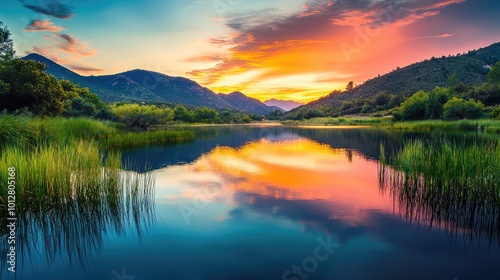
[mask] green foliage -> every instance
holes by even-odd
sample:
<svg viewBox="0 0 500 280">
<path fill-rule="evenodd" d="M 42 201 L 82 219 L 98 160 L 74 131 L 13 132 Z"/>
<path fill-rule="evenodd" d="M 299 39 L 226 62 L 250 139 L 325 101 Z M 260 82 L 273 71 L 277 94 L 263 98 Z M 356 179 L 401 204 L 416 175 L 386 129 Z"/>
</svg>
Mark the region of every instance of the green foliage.
<svg viewBox="0 0 500 280">
<path fill-rule="evenodd" d="M 204 107 L 202 108 L 196 108 L 194 112 L 194 121 L 200 123 L 217 123 L 220 121 L 218 112 L 213 109 L 212 109 Z"/>
<path fill-rule="evenodd" d="M 66 95 L 62 87 L 54 76 L 47 75 L 44 71 L 46 66 L 41 63 L 33 61 L 25 61 L 21 59 L 14 59 L 0 63 L 0 78 L 3 82 L 2 89 L 0 96 L 0 110 L 6 109 L 9 112 L 25 108 L 36 115 L 45 116 L 51 116 L 63 114 L 64 109 L 64 102 Z"/>
<path fill-rule="evenodd" d="M 445 104 L 443 106 L 443 118 L 446 120 L 469 119 L 476 119 L 480 118 L 484 116 L 484 105 L 479 101 L 477 102 L 473 100 L 466 101 L 462 99 L 454 97 Z"/>
<path fill-rule="evenodd" d="M 176 105 L 173 112 L 174 112 L 174 120 L 177 121 L 188 122 L 192 122 L 194 117 L 194 114 L 186 109 L 184 106 L 179 104 L 180 105 Z"/>
<path fill-rule="evenodd" d="M 469 145 L 462 143 L 452 143 L 446 142 L 437 144 L 425 143 L 421 141 L 410 141 L 405 144 L 402 150 L 389 160 L 391 168 L 387 168 L 382 163 L 380 174 L 383 188 L 387 188 L 401 204 L 400 209 L 417 217 L 421 216 L 446 225 L 452 231 L 470 228 L 472 222 L 474 226 L 474 231 L 486 238 L 491 237 L 491 233 L 498 229 L 498 221 L 492 222 L 490 217 L 496 217 L 500 203 L 500 179 L 497 175 L 500 168 L 500 149 L 498 140 L 481 144 L 476 143 Z M 450 214 L 456 211 L 460 208 L 460 214 Z"/>
<path fill-rule="evenodd" d="M 500 84 L 500 61 L 493 66 L 488 74 L 487 74 L 486 78 L 486 82 L 489 83 L 496 84 Z"/>
<path fill-rule="evenodd" d="M 500 106 L 497 106 L 493 108 L 489 115 L 491 117 L 489 118 L 500 120 Z"/>
<path fill-rule="evenodd" d="M 277 109 L 273 111 L 268 114 L 267 118 L 270 120 L 277 120 L 281 119 L 284 114 L 281 110 Z"/>
<path fill-rule="evenodd" d="M 423 119 L 427 118 L 427 110 L 429 99 L 429 95 L 423 91 L 419 91 L 403 102 L 400 107 L 400 112 L 402 120 L 416 120 Z"/>
<path fill-rule="evenodd" d="M 437 119 L 441 118 L 443 105 L 449 100 L 449 89 L 440 87 L 436 87 L 435 89 L 428 94 L 428 99 L 427 110 L 426 114 L 428 118 L 433 119 Z"/>
<path fill-rule="evenodd" d="M 3 24 L 0 20 L 0 61 L 10 60 L 14 58 L 15 54 L 15 51 L 13 45 L 13 41 L 12 41 L 10 32 L 7 28 L 7 27 L 3 26 Z"/>
<path fill-rule="evenodd" d="M 168 108 L 161 109 L 154 105 L 124 104 L 126 105 L 116 105 L 111 108 L 112 112 L 117 116 L 119 120 L 125 124 L 129 128 L 146 129 L 151 126 L 164 124 L 174 119 L 174 113 L 172 109 Z"/>
<path fill-rule="evenodd" d="M 138 146 L 148 144 L 157 144 L 184 141 L 194 138 L 193 132 L 177 131 L 160 131 L 133 133 L 123 131 L 124 126 L 120 126 L 115 123 L 98 121 L 90 118 L 70 118 L 56 117 L 39 119 L 23 115 L 17 116 L 0 114 L 0 151 L 4 148 L 9 146 L 16 147 L 33 147 L 50 144 L 61 145 L 75 142 L 76 141 L 89 141 L 97 143 L 102 148 L 120 148 Z"/>
</svg>

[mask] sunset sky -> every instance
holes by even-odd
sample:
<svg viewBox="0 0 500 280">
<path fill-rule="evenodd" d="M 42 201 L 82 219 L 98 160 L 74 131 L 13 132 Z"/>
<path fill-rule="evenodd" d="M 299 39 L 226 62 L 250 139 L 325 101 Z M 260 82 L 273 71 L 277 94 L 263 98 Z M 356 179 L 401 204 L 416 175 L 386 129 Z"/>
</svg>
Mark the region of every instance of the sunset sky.
<svg viewBox="0 0 500 280">
<path fill-rule="evenodd" d="M 138 68 L 189 78 L 217 92 L 229 93 L 237 90 L 261 100 L 272 98 L 296 100 L 306 102 L 316 99 L 336 89 L 343 89 L 352 79 L 357 85 L 373 77 L 430 57 L 453 54 L 479 48 L 500 41 L 500 1 L 494 0 L 298 0 L 106 0 L 11 0 L 1 3 L 0 18 L 12 32 L 18 56 L 34 52 L 41 54 L 83 75 L 112 74 Z"/>
</svg>

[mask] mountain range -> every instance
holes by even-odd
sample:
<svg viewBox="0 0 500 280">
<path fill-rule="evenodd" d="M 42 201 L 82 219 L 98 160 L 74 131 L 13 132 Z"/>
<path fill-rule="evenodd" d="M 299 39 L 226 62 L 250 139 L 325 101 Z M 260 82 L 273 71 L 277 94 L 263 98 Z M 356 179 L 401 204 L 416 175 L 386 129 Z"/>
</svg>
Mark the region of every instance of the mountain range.
<svg viewBox="0 0 500 280">
<path fill-rule="evenodd" d="M 83 76 L 76 73 L 39 54 L 32 53 L 22 59 L 40 61 L 45 64 L 47 73 L 53 75 L 59 79 L 66 79 L 82 87 L 88 87 L 90 91 L 96 93 L 104 102 L 135 101 L 148 101 L 178 103 L 190 106 L 201 107 L 207 107 L 217 109 L 230 109 L 246 111 L 253 114 L 265 115 L 279 108 L 272 106 L 268 106 L 256 99 L 247 96 L 240 92 L 235 92 L 228 94 L 217 94 L 193 81 L 182 77 L 174 77 L 151 71 L 137 69 L 113 75 L 93 76 Z"/>
<path fill-rule="evenodd" d="M 457 80 L 464 84 L 473 84 L 478 85 L 484 82 L 491 66 L 500 60 L 500 43 L 496 43 L 487 47 L 461 54 L 438 57 L 434 57 L 402 68 L 398 67 L 391 72 L 374 78 L 365 82 L 351 90 L 343 92 L 335 91 L 317 100 L 304 105 L 294 101 L 270 99 L 263 103 L 240 92 L 233 92 L 229 94 L 217 94 L 191 80 L 181 77 L 172 77 L 159 73 L 143 70 L 133 70 L 113 75 L 95 76 L 82 76 L 38 54 L 31 54 L 23 58 L 43 62 L 47 66 L 46 71 L 60 79 L 67 79 L 83 87 L 87 87 L 104 101 L 110 102 L 123 101 L 149 101 L 179 103 L 191 106 L 200 106 L 218 109 L 226 108 L 245 111 L 256 114 L 264 115 L 277 109 L 293 112 L 300 109 L 323 107 L 340 107 L 344 101 L 352 101 L 361 97 L 366 98 L 371 97 L 382 91 L 392 94 L 401 95 L 408 95 L 420 90 L 431 90 L 438 86 L 447 86 L 449 75 L 456 74 Z"/>
<path fill-rule="evenodd" d="M 297 102 L 296 101 L 288 100 L 280 100 L 272 98 L 263 102 L 265 105 L 269 106 L 273 106 L 278 107 L 286 111 L 289 111 L 305 104 Z"/>
</svg>

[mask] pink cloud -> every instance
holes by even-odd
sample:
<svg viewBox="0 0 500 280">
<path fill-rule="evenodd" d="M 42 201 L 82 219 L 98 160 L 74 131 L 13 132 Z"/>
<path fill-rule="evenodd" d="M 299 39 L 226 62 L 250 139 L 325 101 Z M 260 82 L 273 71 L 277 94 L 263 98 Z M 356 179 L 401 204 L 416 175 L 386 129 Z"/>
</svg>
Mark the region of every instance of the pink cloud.
<svg viewBox="0 0 500 280">
<path fill-rule="evenodd" d="M 66 28 L 58 26 L 53 25 L 53 23 L 49 20 L 34 20 L 30 22 L 30 23 L 24 30 L 24 31 L 29 32 L 41 32 L 45 31 L 52 32 L 59 32 L 65 30 L 66 30 Z"/>
</svg>

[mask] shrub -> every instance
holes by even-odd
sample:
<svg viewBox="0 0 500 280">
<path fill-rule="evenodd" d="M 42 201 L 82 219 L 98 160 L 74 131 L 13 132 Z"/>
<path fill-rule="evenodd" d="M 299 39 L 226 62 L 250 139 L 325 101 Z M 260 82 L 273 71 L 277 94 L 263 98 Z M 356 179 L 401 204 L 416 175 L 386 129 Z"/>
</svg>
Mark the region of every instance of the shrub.
<svg viewBox="0 0 500 280">
<path fill-rule="evenodd" d="M 413 120 L 426 119 L 428 115 L 427 114 L 428 108 L 427 110 L 428 105 L 429 97 L 427 93 L 423 91 L 419 91 L 404 101 L 401 105 L 399 111 L 401 115 L 401 119 L 406 120 Z"/>
<path fill-rule="evenodd" d="M 480 118 L 484 116 L 484 105 L 479 101 L 475 101 L 471 99 L 468 102 L 463 99 L 454 97 L 445 104 L 443 106 L 443 118 L 446 120 L 469 119 L 475 119 Z"/>
</svg>

